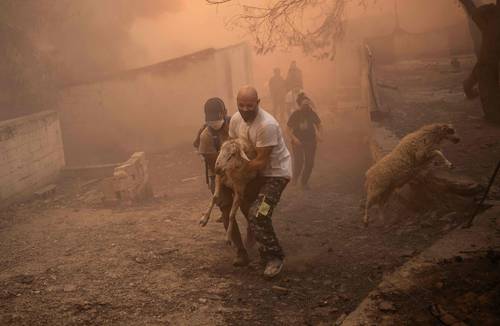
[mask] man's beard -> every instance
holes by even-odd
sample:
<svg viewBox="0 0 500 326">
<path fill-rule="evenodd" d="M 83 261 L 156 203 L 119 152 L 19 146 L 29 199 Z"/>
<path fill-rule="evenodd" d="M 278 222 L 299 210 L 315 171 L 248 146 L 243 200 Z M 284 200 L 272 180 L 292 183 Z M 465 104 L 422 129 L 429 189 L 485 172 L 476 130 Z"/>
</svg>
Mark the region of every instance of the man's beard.
<svg viewBox="0 0 500 326">
<path fill-rule="evenodd" d="M 257 115 L 259 109 L 258 107 L 251 111 L 245 111 L 239 110 L 240 114 L 245 122 L 252 122 L 255 118 Z"/>
</svg>

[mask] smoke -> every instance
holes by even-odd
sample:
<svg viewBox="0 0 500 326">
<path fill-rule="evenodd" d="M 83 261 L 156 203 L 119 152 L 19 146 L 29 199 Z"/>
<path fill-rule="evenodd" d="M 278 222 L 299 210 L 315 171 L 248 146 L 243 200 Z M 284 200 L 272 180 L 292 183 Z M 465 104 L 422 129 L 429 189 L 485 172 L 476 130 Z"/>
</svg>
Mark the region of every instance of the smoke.
<svg viewBox="0 0 500 326">
<path fill-rule="evenodd" d="M 1 119 L 53 107 L 56 90 L 66 84 L 81 80 L 112 71 L 125 68 L 126 56 L 135 55 L 143 50 L 131 41 L 130 30 L 135 21 L 140 18 L 154 18 L 166 12 L 174 12 L 182 9 L 184 0 L 24 0 L 1 0 L 0 5 L 0 40 L 2 47 L 0 54 L 4 59 L 0 66 L 1 71 L 0 82 L 1 87 L 0 94 Z"/>
</svg>

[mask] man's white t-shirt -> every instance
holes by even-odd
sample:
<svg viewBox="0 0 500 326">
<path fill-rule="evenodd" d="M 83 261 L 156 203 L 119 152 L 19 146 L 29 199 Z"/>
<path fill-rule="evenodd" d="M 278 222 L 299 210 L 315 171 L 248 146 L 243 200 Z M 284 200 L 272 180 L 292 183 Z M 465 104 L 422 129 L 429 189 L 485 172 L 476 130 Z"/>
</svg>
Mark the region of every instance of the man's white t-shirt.
<svg viewBox="0 0 500 326">
<path fill-rule="evenodd" d="M 239 112 L 232 116 L 229 127 L 229 138 L 243 138 L 249 140 L 256 148 L 265 147 L 273 147 L 268 165 L 261 173 L 262 176 L 271 177 L 282 177 L 290 179 L 292 175 L 291 158 L 289 151 L 283 138 L 279 124 L 273 116 L 261 108 L 259 108 L 256 118 L 249 124 L 244 121 Z"/>
</svg>

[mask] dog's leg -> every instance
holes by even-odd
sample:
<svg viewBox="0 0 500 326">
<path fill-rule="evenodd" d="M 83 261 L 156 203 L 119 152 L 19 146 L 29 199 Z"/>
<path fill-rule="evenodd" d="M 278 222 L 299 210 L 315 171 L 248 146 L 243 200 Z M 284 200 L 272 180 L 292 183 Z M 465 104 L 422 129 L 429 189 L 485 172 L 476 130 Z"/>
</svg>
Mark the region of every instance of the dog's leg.
<svg viewBox="0 0 500 326">
<path fill-rule="evenodd" d="M 234 231 L 234 226 L 236 222 L 236 215 L 238 208 L 239 210 L 240 198 L 238 192 L 234 193 L 233 201 L 231 209 L 229 216 L 229 222 L 226 234 L 227 243 L 229 244 L 233 243 L 232 239 L 233 229 Z"/>
<path fill-rule="evenodd" d="M 449 169 L 453 168 L 453 164 L 448 160 L 440 150 L 435 150 L 432 152 L 432 156 L 439 159 L 444 163 L 446 167 L 451 168 Z"/>
<path fill-rule="evenodd" d="M 221 187 L 222 185 L 221 181 L 221 177 L 218 175 L 216 175 L 215 180 L 215 190 L 214 194 L 211 199 L 209 206 L 209 207 L 206 212 L 202 217 L 199 222 L 199 223 L 202 227 L 206 226 L 210 218 L 211 213 L 217 201 L 220 196 Z"/>
</svg>

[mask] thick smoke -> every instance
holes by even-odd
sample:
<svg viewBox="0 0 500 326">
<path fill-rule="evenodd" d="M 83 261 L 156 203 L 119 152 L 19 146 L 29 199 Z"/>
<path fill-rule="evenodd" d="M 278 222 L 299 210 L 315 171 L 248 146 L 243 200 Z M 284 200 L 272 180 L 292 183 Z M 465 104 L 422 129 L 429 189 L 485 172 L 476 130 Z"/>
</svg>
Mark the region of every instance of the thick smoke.
<svg viewBox="0 0 500 326">
<path fill-rule="evenodd" d="M 0 41 L 2 45 L 0 55 L 4 59 L 0 66 L 0 120 L 43 109 L 53 108 L 57 90 L 65 85 L 108 72 L 124 68 L 125 56 L 142 50 L 131 42 L 129 31 L 132 25 L 137 18 L 153 18 L 167 11 L 176 11 L 182 7 L 182 0 L 54 0 L 1 0 L 0 5 Z"/>
</svg>

